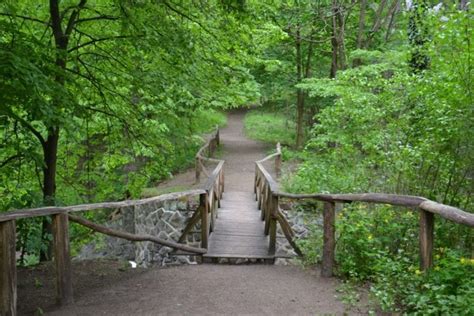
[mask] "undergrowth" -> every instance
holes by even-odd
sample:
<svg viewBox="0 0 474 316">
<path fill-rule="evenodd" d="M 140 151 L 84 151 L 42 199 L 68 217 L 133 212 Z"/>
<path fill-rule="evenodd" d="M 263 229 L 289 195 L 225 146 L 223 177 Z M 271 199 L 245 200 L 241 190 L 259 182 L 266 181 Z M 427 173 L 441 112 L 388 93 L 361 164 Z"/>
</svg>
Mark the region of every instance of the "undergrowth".
<svg viewBox="0 0 474 316">
<path fill-rule="evenodd" d="M 283 145 L 290 146 L 294 145 L 295 139 L 295 123 L 283 114 L 277 111 L 271 111 L 267 109 L 256 109 L 248 112 L 244 121 L 246 135 L 250 138 L 261 141 L 275 144 L 279 142 Z"/>
</svg>

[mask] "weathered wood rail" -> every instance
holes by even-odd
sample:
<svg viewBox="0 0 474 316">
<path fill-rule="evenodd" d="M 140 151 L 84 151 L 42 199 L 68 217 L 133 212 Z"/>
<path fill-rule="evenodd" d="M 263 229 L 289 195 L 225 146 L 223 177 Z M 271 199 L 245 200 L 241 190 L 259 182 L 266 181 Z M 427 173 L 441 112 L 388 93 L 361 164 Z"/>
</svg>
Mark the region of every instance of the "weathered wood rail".
<svg viewBox="0 0 474 316">
<path fill-rule="evenodd" d="M 52 216 L 54 257 L 56 276 L 56 297 L 58 305 L 66 305 L 73 302 L 72 274 L 69 241 L 69 221 L 76 222 L 97 232 L 132 241 L 150 241 L 191 254 L 201 255 L 207 252 L 209 234 L 212 230 L 224 189 L 224 161 L 201 156 L 204 150 L 208 149 L 211 156 L 219 143 L 219 131 L 218 129 L 198 152 L 199 159 L 216 162 L 217 165 L 209 176 L 203 188 L 162 195 L 145 199 L 98 203 L 59 207 L 46 207 L 11 211 L 0 214 L 0 316 L 7 315 L 16 315 L 17 290 L 16 255 L 16 221 L 20 219 L 47 216 Z M 199 205 L 187 225 L 178 241 L 165 240 L 149 235 L 138 235 L 112 229 L 92 222 L 70 213 L 108 209 L 128 208 L 140 205 L 162 201 L 193 197 L 199 195 Z M 201 221 L 201 248 L 187 246 L 181 243 L 186 240 L 186 236 L 199 221 Z M 201 162 L 201 170 L 206 170 Z"/>
<path fill-rule="evenodd" d="M 220 134 L 219 129 L 217 126 L 216 129 L 212 134 L 208 142 L 203 146 L 198 151 L 195 156 L 195 173 L 196 183 L 199 183 L 200 179 L 201 171 L 207 176 L 205 177 L 210 177 L 210 175 L 207 171 L 205 166 L 205 162 L 209 162 L 218 163 L 223 160 L 215 159 L 211 158 L 220 144 Z"/>
<path fill-rule="evenodd" d="M 283 232 L 292 245 L 295 246 L 293 240 L 294 235 L 279 208 L 279 199 L 284 198 L 296 200 L 303 199 L 310 199 L 323 202 L 323 227 L 324 233 L 321 275 L 327 277 L 332 276 L 335 263 L 335 203 L 364 202 L 368 203 L 385 204 L 407 207 L 413 210 L 418 210 L 420 214 L 419 223 L 420 268 L 425 271 L 433 266 L 434 218 L 434 213 L 456 223 L 474 227 L 474 214 L 454 207 L 438 203 L 422 197 L 403 195 L 376 193 L 352 194 L 293 194 L 280 191 L 278 184 L 264 167 L 263 163 L 275 157 L 275 164 L 276 172 L 280 173 L 281 157 L 280 145 L 277 145 L 276 153 L 256 162 L 255 182 L 254 190 L 259 207 L 262 212 L 262 220 L 265 220 L 265 232 L 270 235 L 270 248 L 275 250 L 276 238 L 276 224 L 280 224 Z"/>
</svg>

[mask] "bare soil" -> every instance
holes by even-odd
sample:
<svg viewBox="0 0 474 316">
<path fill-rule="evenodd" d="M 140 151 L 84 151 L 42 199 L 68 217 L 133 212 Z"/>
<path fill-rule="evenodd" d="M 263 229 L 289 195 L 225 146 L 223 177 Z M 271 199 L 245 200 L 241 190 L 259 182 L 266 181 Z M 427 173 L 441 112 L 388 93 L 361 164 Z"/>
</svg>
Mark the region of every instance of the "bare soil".
<svg viewBox="0 0 474 316">
<path fill-rule="evenodd" d="M 213 265 L 209 264 L 147 269 L 132 269 L 124 262 L 109 260 L 73 262 L 73 279 L 75 304 L 61 308 L 55 307 L 54 272 L 51 264 L 41 265 L 37 267 L 18 270 L 18 306 L 20 315 L 42 314 L 44 312 L 49 315 L 315 315 L 367 314 L 367 307 L 348 309 L 337 297 L 336 289 L 339 283 L 337 279 L 321 278 L 317 268 L 307 269 L 294 265 L 285 266 L 254 264 L 230 265 Z M 263 144 L 246 138 L 243 131 L 244 111 L 229 113 L 228 126 L 221 131 L 221 142 L 223 146 L 223 157 L 226 161 L 226 191 L 253 191 L 254 162 L 265 156 L 270 148 Z M 166 183 L 164 186 L 193 185 L 194 174 L 192 169 Z"/>
</svg>

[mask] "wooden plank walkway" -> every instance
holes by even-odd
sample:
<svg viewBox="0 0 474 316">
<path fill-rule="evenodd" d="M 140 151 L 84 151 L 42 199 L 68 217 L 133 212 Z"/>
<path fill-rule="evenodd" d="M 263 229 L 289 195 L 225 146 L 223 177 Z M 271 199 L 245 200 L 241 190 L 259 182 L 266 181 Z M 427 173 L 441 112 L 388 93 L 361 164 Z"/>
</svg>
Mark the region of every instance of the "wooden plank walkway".
<svg viewBox="0 0 474 316">
<path fill-rule="evenodd" d="M 218 211 L 218 217 L 215 223 L 215 227 L 209 238 L 208 252 L 202 258 L 235 258 L 258 259 L 268 259 L 272 260 L 276 257 L 269 253 L 269 237 L 264 234 L 264 222 L 261 220 L 259 211 L 252 192 L 246 192 L 235 191 L 231 192 L 225 192 L 221 201 L 221 207 Z"/>
</svg>

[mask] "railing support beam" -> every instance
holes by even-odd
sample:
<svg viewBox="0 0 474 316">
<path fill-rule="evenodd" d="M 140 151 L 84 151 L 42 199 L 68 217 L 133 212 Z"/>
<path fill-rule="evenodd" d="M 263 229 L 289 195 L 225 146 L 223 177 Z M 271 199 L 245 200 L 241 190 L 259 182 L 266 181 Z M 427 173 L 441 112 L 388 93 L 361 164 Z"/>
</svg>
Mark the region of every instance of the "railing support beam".
<svg viewBox="0 0 474 316">
<path fill-rule="evenodd" d="M 419 234 L 420 250 L 420 268 L 423 272 L 431 268 L 433 264 L 433 259 L 432 255 L 433 251 L 434 229 L 434 214 L 424 210 L 420 210 L 420 230 Z"/>
<path fill-rule="evenodd" d="M 11 221 L 0 222 L 0 315 L 12 316 L 16 315 L 17 287 L 16 256 L 16 231 L 15 220 L 9 220 Z"/>
<path fill-rule="evenodd" d="M 335 202 L 324 202 L 323 217 L 324 225 L 323 248 L 321 275 L 323 277 L 329 277 L 333 276 L 333 272 L 335 261 Z"/>
<path fill-rule="evenodd" d="M 73 303 L 72 273 L 70 253 L 69 235 L 68 231 L 69 225 L 68 213 L 60 214 L 53 215 L 53 236 L 54 256 L 54 260 L 56 271 L 56 298 L 58 305 L 67 305 Z"/>
<path fill-rule="evenodd" d="M 274 255 L 276 251 L 276 246 L 277 224 L 277 217 L 279 200 L 278 196 L 273 196 L 270 191 L 269 201 L 270 200 L 269 206 L 270 208 L 269 212 L 270 214 L 269 219 L 268 217 L 269 223 L 269 253 L 270 255 Z"/>
<path fill-rule="evenodd" d="M 208 194 L 206 193 L 200 195 L 200 205 L 199 207 L 201 211 L 201 248 L 203 248 L 207 249 L 208 247 L 209 225 L 208 216 L 208 202 L 207 204 Z"/>
</svg>

